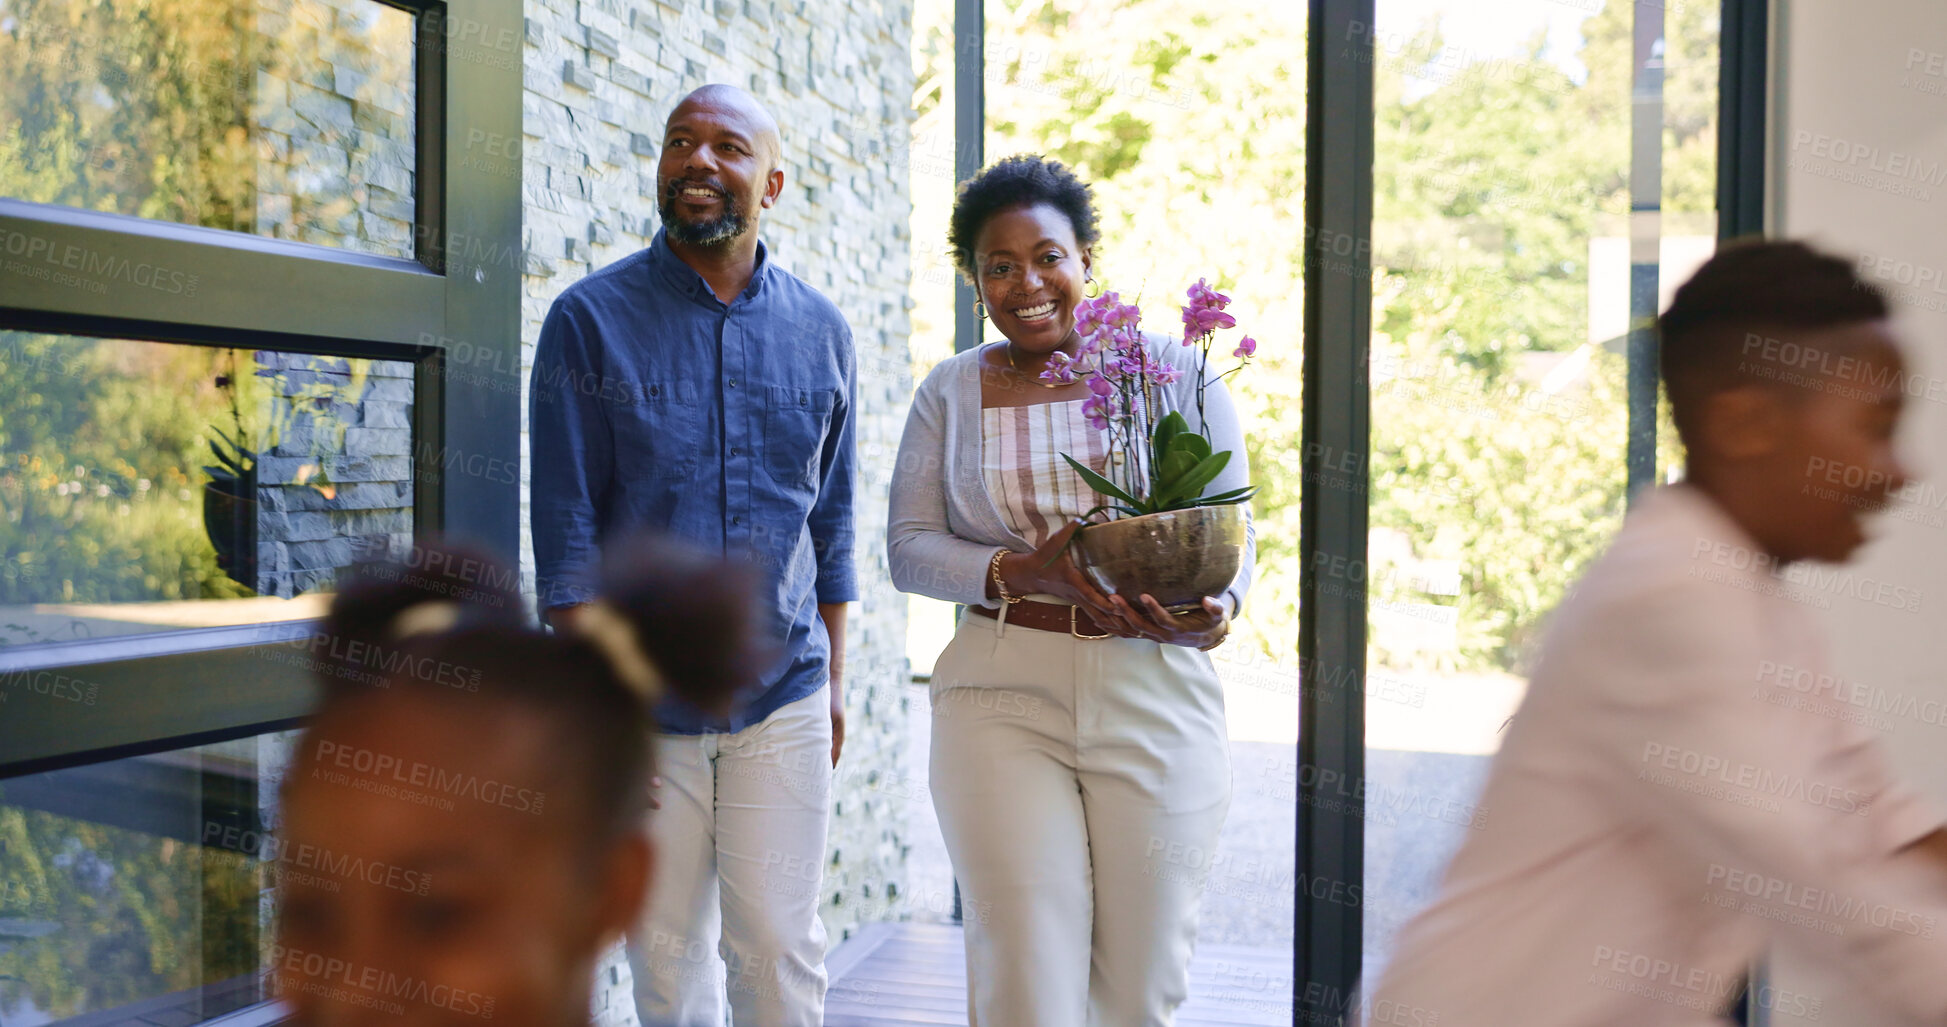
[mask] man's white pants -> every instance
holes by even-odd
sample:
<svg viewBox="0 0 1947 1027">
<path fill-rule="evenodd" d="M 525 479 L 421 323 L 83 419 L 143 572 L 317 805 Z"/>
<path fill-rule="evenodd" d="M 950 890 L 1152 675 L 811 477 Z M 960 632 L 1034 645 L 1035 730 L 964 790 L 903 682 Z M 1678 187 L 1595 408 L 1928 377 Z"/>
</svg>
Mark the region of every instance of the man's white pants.
<svg viewBox="0 0 1947 1027">
<path fill-rule="evenodd" d="M 1206 653 L 1129 638 L 1086 640 L 1051 632 L 965 615 L 932 674 L 931 792 L 962 896 L 969 983 L 969 1017 L 976 1027 L 1166 1027 L 1186 995 L 1198 908 L 1230 798 L 1229 755 L 1221 685 Z"/>
<path fill-rule="evenodd" d="M 819 1027 L 823 1020 L 825 933 L 818 915 L 831 791 L 829 687 L 825 688 L 736 733 L 657 736 L 658 809 L 649 816 L 657 863 L 645 914 L 628 940 L 638 1015 L 643 1023 L 679 1027 L 722 1027 L 726 994 L 735 1027 Z"/>
</svg>

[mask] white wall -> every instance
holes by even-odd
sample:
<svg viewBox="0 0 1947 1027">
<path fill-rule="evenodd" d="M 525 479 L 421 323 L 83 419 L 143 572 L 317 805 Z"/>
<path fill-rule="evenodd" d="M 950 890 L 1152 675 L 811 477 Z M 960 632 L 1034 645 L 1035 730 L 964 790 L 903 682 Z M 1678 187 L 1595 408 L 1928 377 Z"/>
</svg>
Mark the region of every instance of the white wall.
<svg viewBox="0 0 1947 1027">
<path fill-rule="evenodd" d="M 1920 591 L 1919 610 L 1895 609 L 1839 594 L 1826 614 L 1836 672 L 1884 691 L 1890 699 L 1913 707 L 1879 715 L 1892 723 L 1884 734 L 1898 770 L 1947 807 L 1947 606 L 1947 4 L 1939 0 L 1777 0 L 1774 19 L 1771 198 L 1767 216 L 1773 231 L 1871 261 L 1867 278 L 1891 290 L 1915 379 L 1901 436 L 1909 465 L 1925 479 L 1906 504 L 1881 519 L 1879 536 L 1851 568 L 1856 580 L 1869 578 Z M 1784 991 L 1809 991 L 1823 999 L 1817 1022 L 1848 1025 L 1891 1024 L 1861 993 L 1784 959 L 1773 978 Z M 1776 1012 L 1772 1024 L 1801 1022 Z"/>
</svg>

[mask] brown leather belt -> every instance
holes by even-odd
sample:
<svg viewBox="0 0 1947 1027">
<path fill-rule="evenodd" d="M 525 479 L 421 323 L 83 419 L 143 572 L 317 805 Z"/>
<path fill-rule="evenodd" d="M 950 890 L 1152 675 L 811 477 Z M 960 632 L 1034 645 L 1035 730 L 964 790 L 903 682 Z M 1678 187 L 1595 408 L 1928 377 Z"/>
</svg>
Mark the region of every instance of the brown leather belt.
<svg viewBox="0 0 1947 1027">
<path fill-rule="evenodd" d="M 1116 636 L 1102 630 L 1087 612 L 1073 606 L 1029 600 L 1022 600 L 1013 604 L 1007 613 L 1006 623 L 1010 626 L 1016 625 L 1047 631 L 1065 633 L 1084 639 L 1096 639 Z M 976 605 L 968 607 L 974 614 L 997 620 L 997 609 Z"/>
</svg>

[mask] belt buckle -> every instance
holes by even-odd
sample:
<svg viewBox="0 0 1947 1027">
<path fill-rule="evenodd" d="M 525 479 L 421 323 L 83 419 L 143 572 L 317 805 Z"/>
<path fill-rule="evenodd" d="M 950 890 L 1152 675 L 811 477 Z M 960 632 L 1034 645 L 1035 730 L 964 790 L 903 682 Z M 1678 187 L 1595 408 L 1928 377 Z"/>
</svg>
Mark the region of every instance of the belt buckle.
<svg viewBox="0 0 1947 1027">
<path fill-rule="evenodd" d="M 1070 633 L 1072 637 L 1083 640 L 1096 640 L 1114 637 L 1112 633 L 1106 633 L 1090 635 L 1079 633 L 1077 620 L 1079 611 L 1079 606 L 1070 605 Z"/>
</svg>

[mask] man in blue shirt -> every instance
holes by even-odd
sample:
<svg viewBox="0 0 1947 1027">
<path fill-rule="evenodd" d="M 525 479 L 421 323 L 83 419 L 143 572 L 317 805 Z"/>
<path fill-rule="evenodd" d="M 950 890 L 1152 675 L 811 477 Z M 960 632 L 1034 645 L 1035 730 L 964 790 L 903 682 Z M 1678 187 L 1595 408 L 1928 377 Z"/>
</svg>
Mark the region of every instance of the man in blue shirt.
<svg viewBox="0 0 1947 1027">
<path fill-rule="evenodd" d="M 657 851 L 653 903 L 629 941 L 639 1016 L 646 1022 L 719 1027 L 726 995 L 737 1026 L 814 1027 L 822 1023 L 824 932 L 818 917 L 832 774 L 843 740 L 841 671 L 846 604 L 858 598 L 853 568 L 854 356 L 850 328 L 830 300 L 769 260 L 757 230 L 761 212 L 775 205 L 785 180 L 776 123 L 754 98 L 734 87 L 713 85 L 691 92 L 669 116 L 656 176 L 662 227 L 647 248 L 586 277 L 556 299 L 540 332 L 531 390 L 532 528 L 540 602 L 550 623 L 566 624 L 591 594 L 585 578 L 601 544 L 639 530 L 661 530 L 756 560 L 769 576 L 775 634 L 783 653 L 756 693 L 721 720 L 669 701 L 658 708 L 658 806 L 649 827 Z"/>
</svg>

